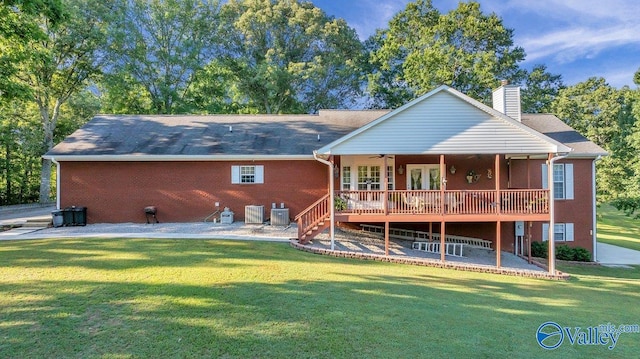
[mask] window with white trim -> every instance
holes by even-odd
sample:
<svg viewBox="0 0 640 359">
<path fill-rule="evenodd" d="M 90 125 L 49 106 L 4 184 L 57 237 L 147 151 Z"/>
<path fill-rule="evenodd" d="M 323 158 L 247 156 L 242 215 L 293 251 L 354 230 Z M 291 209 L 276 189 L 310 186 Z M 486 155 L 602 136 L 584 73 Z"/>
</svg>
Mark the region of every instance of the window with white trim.
<svg viewBox="0 0 640 359">
<path fill-rule="evenodd" d="M 574 180 L 573 171 L 573 164 L 569 163 L 554 164 L 553 169 L 554 199 L 574 199 L 574 189 L 573 184 Z M 544 164 L 542 166 L 542 183 L 544 189 L 548 189 L 548 165 Z"/>
<path fill-rule="evenodd" d="M 388 190 L 394 190 L 394 166 L 387 166 L 387 172 L 388 186 Z"/>
<path fill-rule="evenodd" d="M 349 166 L 343 166 L 342 169 L 342 190 L 346 190 L 347 191 L 351 190 L 351 167 Z"/>
<path fill-rule="evenodd" d="M 565 242 L 574 241 L 574 223 L 554 223 L 554 242 Z M 542 238 L 543 241 L 547 241 L 549 236 L 549 223 L 543 223 Z"/>
<path fill-rule="evenodd" d="M 264 165 L 239 165 L 237 166 L 232 166 L 232 184 L 259 184 L 264 183 Z"/>
</svg>

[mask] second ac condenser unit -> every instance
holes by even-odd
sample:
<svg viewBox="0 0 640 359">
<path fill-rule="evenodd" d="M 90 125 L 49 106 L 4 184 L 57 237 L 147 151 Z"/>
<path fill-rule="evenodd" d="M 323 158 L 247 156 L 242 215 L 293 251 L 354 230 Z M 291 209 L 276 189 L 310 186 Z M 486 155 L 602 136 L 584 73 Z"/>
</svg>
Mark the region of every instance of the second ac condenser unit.
<svg viewBox="0 0 640 359">
<path fill-rule="evenodd" d="M 288 226 L 290 221 L 289 220 L 289 209 L 287 208 L 282 208 L 280 209 L 272 209 L 271 212 L 271 217 L 270 221 L 272 226 Z"/>
</svg>

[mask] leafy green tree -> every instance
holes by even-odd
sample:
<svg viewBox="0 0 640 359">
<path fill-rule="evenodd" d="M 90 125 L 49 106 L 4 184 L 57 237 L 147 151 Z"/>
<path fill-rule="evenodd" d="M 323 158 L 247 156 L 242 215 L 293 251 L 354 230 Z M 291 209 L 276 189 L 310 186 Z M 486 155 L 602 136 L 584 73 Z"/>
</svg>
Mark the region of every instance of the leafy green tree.
<svg viewBox="0 0 640 359">
<path fill-rule="evenodd" d="M 622 210 L 628 215 L 634 215 L 636 218 L 640 218 L 640 88 L 636 88 L 635 90 L 625 89 L 627 104 L 627 108 L 631 115 L 635 120 L 635 124 L 632 129 L 632 133 L 629 135 L 628 144 L 628 153 L 629 153 L 627 166 L 629 170 L 629 174 L 625 179 L 625 191 L 613 199 L 612 203 L 617 209 Z M 634 83 L 640 87 L 640 69 L 634 74 Z"/>
<path fill-rule="evenodd" d="M 230 0 L 222 8 L 221 32 L 226 43 L 220 62 L 228 73 L 233 75 L 230 84 L 235 89 L 234 101 L 263 113 L 279 113 L 314 112 L 321 108 L 335 108 L 349 105 L 359 97 L 361 85 L 361 65 L 364 60 L 363 47 L 354 30 L 348 26 L 344 20 L 332 18 L 311 3 L 294 0 Z"/>
<path fill-rule="evenodd" d="M 14 77 L 24 86 L 28 87 L 30 97 L 37 106 L 44 137 L 42 143 L 43 152 L 51 149 L 54 144 L 54 134 L 63 105 L 71 96 L 84 88 L 89 80 L 97 76 L 104 56 L 105 22 L 104 17 L 111 13 L 110 9 L 99 3 L 82 0 L 65 0 L 63 3 L 64 19 L 56 23 L 43 16 L 35 16 L 31 18 L 44 33 L 44 37 L 29 42 L 30 56 L 21 63 Z M 42 160 L 40 195 L 40 202 L 50 201 L 51 177 L 51 160 Z"/>
<path fill-rule="evenodd" d="M 139 113 L 161 113 L 168 114 L 176 112 L 176 108 L 183 106 L 183 99 L 193 80 L 193 75 L 216 56 L 218 51 L 218 38 L 217 33 L 219 6 L 217 1 L 183 0 L 133 0 L 120 2 L 109 30 L 111 60 L 105 70 L 108 75 L 102 85 L 105 106 L 112 112 Z"/>
<path fill-rule="evenodd" d="M 555 75 L 548 72 L 546 65 L 535 65 L 531 72 L 527 72 L 523 85 L 521 95 L 521 100 L 522 112 L 527 113 L 539 113 L 550 112 L 552 103 L 558 95 L 559 91 L 565 87 L 563 83 L 561 75 Z"/>
<path fill-rule="evenodd" d="M 517 83 L 524 75 L 518 64 L 525 59 L 524 49 L 513 45 L 513 30 L 504 27 L 501 19 L 495 14 L 486 15 L 481 11 L 479 3 L 472 1 L 467 3 L 461 2 L 456 9 L 446 14 L 440 14 L 433 6 L 431 0 L 418 0 L 409 4 L 390 21 L 389 28 L 374 35 L 370 60 L 374 69 L 369 78 L 369 91 L 374 102 L 373 107 L 396 107 L 428 91 L 441 84 L 447 84 L 474 98 L 490 102 L 491 90 L 496 87 L 503 78 Z"/>
<path fill-rule="evenodd" d="M 0 101 L 28 95 L 29 88 L 25 84 L 15 80 L 14 76 L 18 69 L 18 65 L 24 61 L 32 55 L 29 44 L 35 41 L 45 39 L 45 34 L 33 18 L 37 16 L 45 18 L 51 23 L 59 23 L 63 17 L 62 7 L 59 1 L 37 0 L 3 0 L 0 5 Z"/>
<path fill-rule="evenodd" d="M 628 164 L 635 154 L 631 149 L 629 136 L 632 132 L 635 120 L 630 110 L 626 90 L 618 90 L 608 85 L 604 78 L 591 78 L 586 81 L 560 90 L 558 95 L 551 107 L 552 112 L 583 135 L 609 152 L 609 155 L 598 162 L 597 180 L 599 201 L 606 201 L 618 197 L 627 190 L 627 178 L 633 175 Z"/>
</svg>

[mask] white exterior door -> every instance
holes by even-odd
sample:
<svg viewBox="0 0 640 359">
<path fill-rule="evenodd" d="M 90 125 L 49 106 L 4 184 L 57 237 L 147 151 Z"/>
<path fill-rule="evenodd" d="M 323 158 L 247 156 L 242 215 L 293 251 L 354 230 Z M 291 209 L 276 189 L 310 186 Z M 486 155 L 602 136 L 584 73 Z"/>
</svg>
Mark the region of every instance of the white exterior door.
<svg viewBox="0 0 640 359">
<path fill-rule="evenodd" d="M 358 166 L 357 181 L 357 190 L 381 190 L 381 171 L 380 173 L 381 166 L 374 165 L 372 166 L 360 165 L 362 166 Z"/>
<path fill-rule="evenodd" d="M 440 174 L 439 165 L 407 165 L 407 189 L 412 190 L 440 190 Z"/>
</svg>

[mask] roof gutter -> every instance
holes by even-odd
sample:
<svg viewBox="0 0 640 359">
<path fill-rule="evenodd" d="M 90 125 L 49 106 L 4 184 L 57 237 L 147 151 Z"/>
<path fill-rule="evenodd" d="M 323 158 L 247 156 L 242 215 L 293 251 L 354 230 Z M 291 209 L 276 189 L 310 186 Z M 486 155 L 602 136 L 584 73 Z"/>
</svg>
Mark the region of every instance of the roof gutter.
<svg viewBox="0 0 640 359">
<path fill-rule="evenodd" d="M 592 232 L 592 240 L 593 244 L 592 247 L 593 259 L 592 257 L 593 262 L 597 262 L 597 212 L 596 208 L 597 204 L 596 197 L 596 162 L 602 159 L 602 156 L 598 156 L 593 160 L 592 165 L 592 227 L 593 225 Z"/>
<path fill-rule="evenodd" d="M 333 165 L 330 161 L 323 159 L 319 157 L 317 151 L 313 151 L 313 155 L 316 160 L 328 166 L 329 168 L 329 185 L 330 197 L 329 199 L 330 203 L 329 207 L 330 211 L 330 230 L 331 250 L 335 250 L 335 220 L 334 191 L 334 169 Z"/>
<path fill-rule="evenodd" d="M 253 161 L 258 160 L 262 161 L 275 160 L 313 160 L 315 157 L 308 155 L 266 155 L 262 154 L 258 155 L 146 155 L 142 154 L 138 155 L 135 154 L 131 155 L 44 155 L 43 158 L 48 159 L 52 159 L 55 157 L 59 162 L 72 161 L 81 162 L 85 161 L 100 162 L 136 162 L 159 161 Z"/>
<path fill-rule="evenodd" d="M 548 239 L 549 243 L 548 250 L 549 266 L 548 270 L 550 274 L 555 274 L 556 271 L 555 266 L 556 262 L 555 253 L 555 240 L 554 236 L 555 218 L 555 202 L 554 193 L 553 170 L 553 164 L 557 161 L 568 157 L 569 153 L 558 155 L 556 152 L 555 156 L 549 158 L 547 162 L 548 167 L 547 174 L 547 182 L 549 186 L 549 212 L 550 216 L 548 232 Z"/>
<path fill-rule="evenodd" d="M 61 207 L 60 206 L 60 193 L 61 193 L 60 189 L 60 185 L 61 181 L 60 182 L 61 172 L 60 173 L 61 168 L 60 163 L 53 157 L 48 158 L 56 165 L 56 208 L 58 211 Z"/>
</svg>

